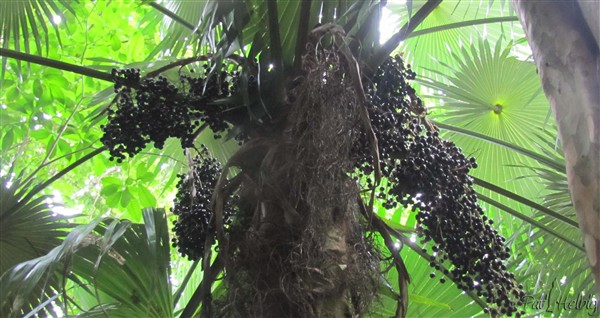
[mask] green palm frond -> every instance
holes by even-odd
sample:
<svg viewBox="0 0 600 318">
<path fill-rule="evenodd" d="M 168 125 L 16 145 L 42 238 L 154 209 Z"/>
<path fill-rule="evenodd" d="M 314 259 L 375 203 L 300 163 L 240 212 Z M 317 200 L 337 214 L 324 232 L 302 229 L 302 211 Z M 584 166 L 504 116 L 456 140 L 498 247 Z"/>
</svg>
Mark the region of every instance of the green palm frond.
<svg viewBox="0 0 600 318">
<path fill-rule="evenodd" d="M 587 258 L 583 248 L 579 249 L 570 248 L 562 242 L 550 236 L 543 235 L 543 233 L 537 232 L 530 236 L 533 242 L 537 240 L 542 243 L 530 245 L 532 252 L 537 256 L 536 260 L 540 265 L 536 269 L 540 273 L 542 281 L 549 286 L 556 280 L 563 292 L 569 293 L 573 292 L 577 293 L 582 291 L 588 294 L 594 294 L 594 283 L 591 278 L 592 274 L 589 268 Z M 547 192 L 543 198 L 543 205 L 574 221 L 577 220 L 571 200 L 566 173 L 562 170 L 550 169 L 546 167 L 535 167 L 530 170 L 540 178 Z M 578 229 L 567 226 L 556 218 L 537 211 L 534 215 L 539 221 L 555 231 L 562 233 L 576 242 L 582 247 L 581 240 L 581 235 Z M 552 136 L 546 135 L 545 147 L 552 147 L 554 143 Z M 563 160 L 562 149 L 557 148 L 553 151 L 555 156 Z M 528 266 L 536 266 L 532 264 Z"/>
<path fill-rule="evenodd" d="M 32 296 L 39 297 L 36 291 L 39 286 L 45 286 L 45 281 L 57 275 L 62 276 L 64 281 L 71 271 L 76 275 L 75 282 L 83 280 L 92 286 L 78 285 L 66 292 L 64 285 L 51 291 L 47 291 L 48 297 L 43 299 L 49 307 L 52 293 L 59 294 L 58 301 L 72 293 L 78 298 L 86 297 L 98 300 L 88 308 L 84 308 L 83 316 L 109 315 L 111 317 L 152 317 L 161 318 L 173 316 L 173 303 L 169 278 L 170 244 L 164 210 L 146 209 L 143 213 L 145 224 L 132 224 L 128 221 L 106 220 L 102 223 L 98 220 L 74 228 L 61 245 L 57 246 L 45 255 L 18 265 L 1 277 L 0 286 L 2 293 L 2 305 L 4 316 L 9 317 L 15 316 L 22 305 L 20 300 Z"/>
<path fill-rule="evenodd" d="M 466 46 L 451 54 L 454 62 L 440 63 L 444 70 L 429 70 L 440 78 L 421 80 L 422 85 L 430 88 L 430 97 L 439 104 L 432 112 L 448 136 L 467 152 L 475 155 L 481 168 L 474 171 L 476 184 L 484 187 L 478 189 L 480 199 L 489 204 L 488 208 L 500 222 L 501 230 L 513 233 L 509 240 L 515 253 L 513 267 L 527 289 L 534 291 L 556 282 L 564 292 L 594 294 L 594 289 L 570 200 L 563 159 L 555 148 L 556 129 L 547 123 L 548 103 L 544 97 L 533 65 L 511 57 L 512 49 L 510 45 L 503 48 L 499 41 L 493 50 L 487 42 L 481 41 L 475 45 Z"/>
<path fill-rule="evenodd" d="M 238 41 L 241 32 L 250 18 L 247 5 L 243 1 L 226 2 L 166 1 L 160 4 L 153 1 L 147 1 L 146 3 L 157 9 L 146 18 L 153 25 L 162 22 L 161 26 L 162 40 L 150 54 L 149 58 L 156 56 L 178 56 L 186 53 L 191 50 L 193 55 L 222 52 L 223 57 L 242 47 Z M 231 45 L 237 45 L 232 50 Z"/>
<path fill-rule="evenodd" d="M 504 1 L 482 1 L 463 0 L 459 1 L 444 1 L 432 11 L 413 33 L 404 42 L 401 48 L 405 55 L 407 61 L 411 63 L 417 73 L 430 77 L 435 76 L 425 68 L 439 70 L 445 69 L 433 60 L 437 60 L 450 65 L 455 65 L 451 53 L 460 52 L 461 46 L 469 46 L 474 39 L 484 36 L 490 41 L 494 42 L 501 38 L 507 38 L 507 34 L 512 34 L 510 39 L 524 37 L 520 25 L 516 20 L 516 16 L 510 5 Z M 400 22 L 408 21 L 411 17 L 405 5 L 390 6 L 393 13 L 400 17 Z M 413 1 L 412 11 L 423 6 L 427 1 Z"/>
<path fill-rule="evenodd" d="M 0 219 L 0 275 L 5 275 L 13 268 L 19 264 L 40 257 L 61 243 L 71 225 L 66 222 L 66 217 L 57 215 L 51 211 L 47 201 L 51 198 L 47 196 L 39 196 L 30 198 L 30 193 L 33 189 L 30 182 L 24 183 L 21 176 L 14 178 L 0 177 Z M 48 277 L 44 282 L 30 286 L 36 293 L 28 297 L 12 298 L 3 292 L 0 312 L 6 317 L 20 312 L 21 308 L 28 310 L 35 308 L 42 302 L 39 296 L 43 294 L 43 286 L 48 286 L 47 297 L 52 295 L 51 289 L 57 289 L 58 281 L 53 277 Z M 5 289 L 3 284 L 1 289 Z"/>
<path fill-rule="evenodd" d="M 432 112 L 434 118 L 446 125 L 481 136 L 489 137 L 488 141 L 465 134 L 445 134 L 466 152 L 477 157 L 479 166 L 484 167 L 473 171 L 474 176 L 491 183 L 500 185 L 504 188 L 525 197 L 538 198 L 543 190 L 539 183 L 534 178 L 520 178 L 531 173 L 522 165 L 539 166 L 539 162 L 531 158 L 531 154 L 538 152 L 542 158 L 544 153 L 536 142 L 537 136 L 545 131 L 555 132 L 554 127 L 547 127 L 548 103 L 541 91 L 541 87 L 533 64 L 518 60 L 510 55 L 511 46 L 502 47 L 501 42 L 497 42 L 496 47 L 492 49 L 489 43 L 481 41 L 476 45 L 462 47 L 460 52 L 451 54 L 454 66 L 440 62 L 445 69 L 445 73 L 431 70 L 444 80 L 427 79 L 419 81 L 435 93 L 428 96 L 436 101 L 438 105 Z M 529 149 L 531 153 L 518 153 L 491 140 L 497 140 L 521 149 Z M 491 195 L 493 199 L 498 199 L 497 195 L 484 190 L 483 194 Z M 506 224 L 513 223 L 506 218 Z"/>
<path fill-rule="evenodd" d="M 43 255 L 60 243 L 62 238 L 66 235 L 69 226 L 65 221 L 65 217 L 57 215 L 51 211 L 46 201 L 50 198 L 43 196 L 24 201 L 31 187 L 29 183 L 22 183 L 20 177 L 11 180 L 6 177 L 1 177 L 0 182 L 2 186 L 0 193 L 0 272 L 4 273 L 10 268 L 17 264 Z"/>
<path fill-rule="evenodd" d="M 102 224 L 97 231 L 97 235 L 101 238 L 95 246 L 88 246 L 80 250 L 74 260 L 73 271 L 80 277 L 86 281 L 93 282 L 92 290 L 99 295 L 101 294 L 108 299 L 91 310 L 83 316 L 93 316 L 104 311 L 111 317 L 153 317 L 158 318 L 173 317 L 173 302 L 170 279 L 170 242 L 167 223 L 164 210 L 158 209 L 143 209 L 144 224 L 131 224 L 126 221 L 113 220 L 109 223 Z"/>
<path fill-rule="evenodd" d="M 267 3 L 263 1 L 213 2 L 167 1 L 160 4 L 153 2 L 146 2 L 157 10 L 149 20 L 159 21 L 163 18 L 164 22 L 161 26 L 162 41 L 149 56 L 152 57 L 164 51 L 173 56 L 184 54 L 190 49 L 194 55 L 210 53 L 222 58 L 239 50 L 243 50 L 247 58 L 254 59 L 269 46 L 271 39 Z M 277 4 L 277 17 L 283 63 L 288 66 L 298 59 L 303 50 L 308 32 L 318 24 L 337 23 L 343 26 L 348 33 L 358 37 L 356 40 L 366 47 L 365 39 L 374 37 L 370 33 L 377 32 L 377 28 L 360 28 L 372 13 L 378 2 L 370 3 L 366 2 L 356 3 L 352 1 L 304 1 L 283 1 Z M 273 57 L 272 47 L 268 54 Z"/>
<path fill-rule="evenodd" d="M 9 39 L 13 41 L 14 48 L 19 51 L 22 45 L 25 52 L 30 52 L 30 35 L 35 43 L 38 54 L 47 53 L 49 49 L 49 34 L 48 23 L 50 23 L 56 32 L 54 33 L 60 44 L 61 42 L 56 20 L 65 20 L 64 13 L 68 11 L 75 15 L 75 12 L 70 5 L 71 1 L 49 2 L 38 0 L 28 0 L 24 1 L 3 1 L 0 5 L 0 29 L 3 30 L 3 47 L 8 48 Z"/>
<path fill-rule="evenodd" d="M 70 4 L 71 0 L 63 1 L 24 0 L 22 1 L 4 1 L 0 2 L 0 26 L 1 34 L 0 39 L 1 47 L 5 49 L 11 48 L 17 51 L 23 51 L 27 53 L 31 51 L 30 43 L 35 42 L 36 51 L 38 55 L 47 54 L 50 47 L 50 34 L 49 25 L 51 25 L 59 44 L 61 43 L 60 33 L 57 24 L 53 21 L 66 19 L 64 13 L 68 11 L 75 15 L 75 13 Z M 2 79 L 4 76 L 5 68 L 7 59 L 3 56 L 2 61 Z"/>
<path fill-rule="evenodd" d="M 52 305 L 46 301 L 61 292 L 61 288 L 55 274 L 61 272 L 68 276 L 67 266 L 62 267 L 63 262 L 70 260 L 75 251 L 82 246 L 90 243 L 90 234 L 97 224 L 97 221 L 92 223 L 76 227 L 70 232 L 62 243 L 44 255 L 18 264 L 5 272 L 0 278 L 0 291 L 2 296 L 0 303 L 3 317 L 14 317 L 19 316 L 22 311 L 26 312 L 30 309 L 40 310 L 34 306 L 29 307 L 29 303 L 44 303 L 48 306 Z M 48 281 L 52 283 L 49 287 Z"/>
<path fill-rule="evenodd" d="M 433 7 L 399 47 L 421 77 L 417 84 L 428 100 L 436 104 L 431 110 L 443 133 L 469 154 L 477 157 L 480 168 L 474 170 L 476 187 L 498 230 L 506 235 L 513 254 L 509 266 L 529 292 L 541 292 L 555 280 L 564 291 L 594 293 L 594 288 L 570 199 L 562 155 L 554 148 L 555 127 L 547 121 L 549 109 L 533 64 L 514 58 L 526 56 L 515 43 L 524 35 L 508 1 L 459 1 L 409 0 L 405 3 L 391 2 L 383 7 L 384 1 L 183 1 L 179 0 L 143 1 L 143 5 L 155 8 L 137 24 L 153 35 L 146 38 L 145 47 L 151 47 L 148 38 L 160 39 L 145 61 L 114 61 L 98 55 L 87 59 L 100 64 L 91 69 L 27 54 L 43 55 L 55 35 L 60 43 L 58 25 L 51 23 L 55 15 L 64 19 L 67 12 L 75 14 L 69 1 L 24 0 L 20 1 L 0 1 L 0 53 L 3 57 L 2 73 L 7 70 L 6 57 L 66 70 L 110 81 L 107 71 L 117 66 L 134 67 L 153 72 L 173 63 L 178 65 L 161 74 L 178 80 L 188 66 L 182 59 L 209 58 L 218 66 L 233 53 L 242 76 L 255 72 L 265 72 L 271 63 L 289 75 L 297 71 L 309 32 L 318 24 L 337 23 L 344 30 L 346 43 L 362 67 L 380 49 L 379 18 L 385 8 L 398 16 L 397 29 L 409 26 L 416 13 L 427 5 Z M 44 203 L 45 197 L 30 199 L 28 189 L 40 190 L 20 181 L 3 178 L 0 194 L 0 284 L 1 316 L 52 313 L 52 305 L 65 306 L 64 311 L 90 317 L 173 317 L 186 306 L 204 273 L 199 267 L 188 272 L 189 262 L 172 262 L 164 210 L 144 210 L 144 225 L 111 219 L 75 228 L 63 242 L 68 225 L 62 217 L 53 215 Z M 432 280 L 428 256 L 412 238 L 413 246 L 398 237 L 402 256 L 412 281 L 408 288 L 410 303 L 407 316 L 482 316 L 481 303 L 460 290 L 450 281 L 440 285 L 441 272 Z M 178 172 L 184 170 L 187 160 L 177 140 L 168 140 L 163 150 L 149 150 L 148 168 L 174 172 L 160 182 L 166 194 L 176 181 Z M 208 146 L 214 156 L 225 163 L 237 147 L 235 141 L 215 140 L 207 129 L 196 141 Z M 372 317 L 394 317 L 397 285 L 390 290 L 381 289 L 380 304 L 374 303 Z M 413 234 L 416 220 L 396 210 L 388 221 L 390 227 Z M 114 94 L 110 88 L 98 94 L 88 106 L 109 102 Z M 173 281 L 188 281 L 187 286 L 175 291 L 170 284 L 171 269 L 180 276 Z M 398 275 L 393 268 L 385 275 L 389 282 L 398 282 Z M 100 107 L 90 117 L 100 122 L 104 108 Z M 227 288 L 221 283 L 212 294 Z M 260 57 L 259 71 L 252 68 Z M 72 302 L 80 308 L 67 308 Z M 506 39 L 516 41 L 503 46 Z"/>
</svg>

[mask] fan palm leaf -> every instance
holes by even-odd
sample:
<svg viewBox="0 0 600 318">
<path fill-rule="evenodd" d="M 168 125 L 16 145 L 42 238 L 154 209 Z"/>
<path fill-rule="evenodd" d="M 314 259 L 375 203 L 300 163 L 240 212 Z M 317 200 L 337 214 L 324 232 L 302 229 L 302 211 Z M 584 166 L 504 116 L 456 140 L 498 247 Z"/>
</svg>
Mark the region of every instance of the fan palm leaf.
<svg viewBox="0 0 600 318">
<path fill-rule="evenodd" d="M 535 142 L 536 135 L 544 131 L 555 132 L 552 126 L 547 125 L 548 104 L 542 93 L 533 65 L 510 56 L 511 45 L 502 48 L 500 40 L 493 50 L 487 42 L 482 41 L 476 45 L 464 46 L 459 53 L 451 54 L 455 61 L 451 65 L 439 62 L 447 70 L 443 73 L 431 70 L 446 81 L 429 79 L 420 81 L 424 85 L 430 87 L 432 92 L 442 93 L 429 95 L 439 104 L 433 111 L 433 117 L 447 125 L 463 129 L 526 149 L 541 152 Z M 456 144 L 462 147 L 464 151 L 477 157 L 479 165 L 487 169 L 476 169 L 473 174 L 477 177 L 494 184 L 501 184 L 505 188 L 520 195 L 531 198 L 539 197 L 542 190 L 539 183 L 531 178 L 519 178 L 529 174 L 527 169 L 516 167 L 523 164 L 534 166 L 538 164 L 531 159 L 517 154 L 505 147 L 489 142 L 475 142 L 472 136 L 447 134 Z"/>
<path fill-rule="evenodd" d="M 31 50 L 30 44 L 33 40 L 38 55 L 47 54 L 50 47 L 50 32 L 48 24 L 54 28 L 54 32 L 59 44 L 61 43 L 60 34 L 56 23 L 48 23 L 48 21 L 52 22 L 65 19 L 64 13 L 69 11 L 75 15 L 75 11 L 72 9 L 70 0 L 57 2 L 52 1 L 30 0 L 24 1 L 2 1 L 0 4 L 0 30 L 2 30 L 1 38 L 2 48 L 6 49 L 11 48 L 29 53 Z M 7 59 L 3 56 L 2 63 L 2 79 L 4 76 L 5 68 Z"/>
<path fill-rule="evenodd" d="M 46 196 L 40 196 L 29 198 L 29 192 L 32 191 L 31 182 L 23 183 L 21 177 L 10 179 L 5 176 L 0 178 L 1 189 L 0 194 L 0 273 L 4 274 L 19 263 L 25 262 L 45 254 L 53 248 L 59 245 L 71 226 L 66 221 L 66 217 L 57 215 L 51 211 L 47 202 L 50 198 Z M 40 303 L 37 296 L 21 298 L 14 306 L 17 310 L 23 306 L 34 309 Z M 10 310 L 4 304 L 1 311 L 6 315 Z M 56 287 L 56 281 L 52 280 L 50 285 Z M 35 289 L 40 292 L 38 284 Z"/>
<path fill-rule="evenodd" d="M 57 275 L 64 277 L 72 271 L 78 278 L 91 283 L 91 286 L 75 286 L 73 293 L 76 300 L 87 293 L 93 297 L 101 297 L 104 301 L 91 308 L 84 308 L 83 316 L 108 315 L 112 317 L 173 317 L 173 306 L 169 278 L 170 244 L 166 219 L 163 210 L 146 209 L 143 213 L 145 224 L 132 224 L 128 221 L 106 220 L 101 225 L 99 220 L 75 228 L 65 239 L 63 243 L 41 257 L 19 264 L 3 275 L 0 281 L 3 298 L 2 305 L 8 318 L 14 315 L 22 297 L 29 297 L 47 278 Z M 63 286 L 55 292 L 61 295 L 58 299 L 68 296 Z"/>
<path fill-rule="evenodd" d="M 44 255 L 18 264 L 8 270 L 0 277 L 1 305 L 3 316 L 10 317 L 17 317 L 21 311 L 27 310 L 27 300 L 33 299 L 41 303 L 45 303 L 49 305 L 46 301 L 60 291 L 60 286 L 54 286 L 56 291 L 50 290 L 53 288 L 46 286 L 48 281 L 54 281 L 55 272 L 59 270 L 59 265 L 70 258 L 79 247 L 86 244 L 90 244 L 90 239 L 89 234 L 98 223 L 92 222 L 92 223 L 74 228 L 67 236 L 61 244 L 54 248 Z M 68 271 L 63 271 L 64 275 L 68 275 Z M 41 289 L 41 293 L 37 293 L 38 289 Z"/>
<path fill-rule="evenodd" d="M 66 235 L 69 225 L 65 222 L 66 218 L 53 213 L 46 202 L 50 197 L 42 196 L 24 202 L 22 199 L 26 196 L 30 184 L 23 184 L 19 178 L 10 181 L 5 177 L 0 177 L 3 188 L 0 195 L 0 256 L 0 272 L 4 272 L 18 263 L 38 257 L 42 255 L 61 242 L 61 238 Z"/>
<path fill-rule="evenodd" d="M 154 317 L 158 318 L 173 317 L 173 301 L 170 280 L 170 243 L 166 218 L 163 210 L 157 209 L 145 209 L 143 212 L 144 224 L 131 224 L 126 221 L 113 221 L 100 227 L 97 232 L 101 239 L 96 246 L 89 246 L 78 252 L 72 269 L 81 279 L 93 283 L 92 289 L 110 299 L 99 305 L 83 316 L 92 315 L 104 311 L 112 317 Z"/>
<path fill-rule="evenodd" d="M 495 184 L 486 190 L 480 189 L 480 199 L 492 205 L 490 209 L 510 212 L 505 216 L 497 217 L 505 227 L 516 224 L 508 233 L 514 233 L 510 240 L 518 253 L 515 268 L 530 290 L 541 292 L 538 288 L 558 282 L 565 293 L 581 292 L 594 293 L 593 283 L 586 261 L 570 200 L 563 159 L 554 149 L 555 141 L 552 136 L 556 134 L 555 128 L 547 123 L 548 104 L 542 95 L 533 65 L 509 56 L 510 46 L 500 51 L 498 46 L 493 51 L 482 42 L 479 47 L 461 48 L 462 55 L 454 54 L 456 68 L 440 62 L 447 70 L 443 76 L 440 71 L 431 71 L 445 78 L 449 84 L 434 80 L 423 80 L 423 84 L 443 94 L 434 97 L 441 105 L 433 111 L 446 128 L 463 134 L 449 137 L 466 150 L 475 153 L 481 166 L 492 166 L 496 168 L 483 171 L 475 171 L 474 175 L 484 180 L 475 184 Z M 538 203 L 530 203 L 519 200 L 524 205 L 516 204 L 517 194 L 540 202 L 546 209 L 535 208 Z M 502 193 L 495 185 L 511 190 L 511 194 Z M 524 223 L 515 223 L 510 215 L 520 217 Z M 520 149 L 530 149 L 521 156 L 514 153 Z M 526 254 L 539 256 L 535 258 L 525 258 Z M 473 137 L 487 140 L 474 142 Z"/>
<path fill-rule="evenodd" d="M 503 37 L 518 38 L 523 37 L 523 33 L 518 24 L 516 15 L 509 4 L 504 1 L 479 1 L 463 0 L 461 1 L 444 1 L 434 9 L 405 41 L 400 47 L 406 58 L 413 66 L 418 74 L 430 77 L 434 76 L 429 70 L 423 69 L 443 70 L 442 66 L 433 60 L 437 60 L 455 66 L 454 61 L 450 53 L 460 51 L 461 45 L 468 46 L 475 39 L 485 36 L 487 40 L 494 42 Z M 411 19 L 412 12 L 424 5 L 427 1 L 412 1 L 405 4 L 393 4 L 388 6 L 393 14 L 399 18 L 400 23 L 405 23 Z M 408 3 L 412 5 L 409 10 Z"/>
<path fill-rule="evenodd" d="M 531 262 L 527 266 L 529 270 L 533 267 L 540 272 L 540 280 L 547 285 L 551 285 L 554 281 L 566 293 L 576 293 L 583 292 L 587 294 L 594 294 L 595 287 L 592 278 L 593 277 L 587 262 L 587 258 L 583 248 L 579 249 L 568 248 L 564 243 L 556 240 L 552 237 L 537 232 L 530 236 L 533 241 L 538 241 L 543 243 L 530 245 L 533 253 L 538 256 L 535 261 L 540 263 L 538 264 Z M 539 177 L 547 191 L 543 198 L 543 204 L 547 207 L 576 222 L 576 215 L 571 200 L 566 173 L 564 169 L 558 170 L 544 167 L 531 168 L 533 174 Z M 563 233 L 574 241 L 581 242 L 581 235 L 579 231 L 552 217 L 536 211 L 534 216 L 542 223 L 556 231 Z M 553 137 L 549 135 L 544 135 L 547 148 L 554 145 Z M 564 161 L 561 148 L 556 148 L 553 155 Z M 531 285 L 539 282 L 530 281 Z M 573 311 L 571 315 L 577 313 Z"/>
</svg>

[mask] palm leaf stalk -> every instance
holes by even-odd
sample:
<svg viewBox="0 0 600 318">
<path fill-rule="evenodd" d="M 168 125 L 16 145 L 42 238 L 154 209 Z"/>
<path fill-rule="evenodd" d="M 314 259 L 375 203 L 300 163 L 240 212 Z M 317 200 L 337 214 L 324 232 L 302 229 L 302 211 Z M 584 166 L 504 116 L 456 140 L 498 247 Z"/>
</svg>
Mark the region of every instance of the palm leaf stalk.
<svg viewBox="0 0 600 318">
<path fill-rule="evenodd" d="M 82 75 L 91 77 L 106 81 L 112 82 L 111 74 L 103 72 L 94 69 L 59 61 L 39 56 L 16 51 L 4 48 L 0 48 L 0 56 L 12 58 L 20 61 L 24 61 L 67 71 Z"/>
</svg>

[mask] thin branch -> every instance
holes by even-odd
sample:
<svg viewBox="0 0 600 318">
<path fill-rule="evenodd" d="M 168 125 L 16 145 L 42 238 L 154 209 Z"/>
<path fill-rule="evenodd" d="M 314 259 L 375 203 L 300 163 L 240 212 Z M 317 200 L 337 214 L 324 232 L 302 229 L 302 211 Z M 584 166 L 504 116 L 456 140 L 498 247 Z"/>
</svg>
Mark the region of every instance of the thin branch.
<svg viewBox="0 0 600 318">
<path fill-rule="evenodd" d="M 157 69 L 149 72 L 143 77 L 146 78 L 154 77 L 170 69 L 180 66 L 184 66 L 195 62 L 202 61 L 209 61 L 213 58 L 214 54 L 207 54 L 203 55 L 181 59 L 168 64 Z M 234 62 L 240 64 L 244 62 L 244 57 L 236 55 L 230 55 L 226 58 Z"/>
<path fill-rule="evenodd" d="M 183 66 L 199 61 L 208 61 L 213 56 L 211 55 L 202 55 L 200 56 L 192 57 L 179 60 L 175 61 L 157 69 L 147 73 L 147 74 L 143 77 L 148 78 L 154 77 L 168 70 L 179 66 Z"/>
<path fill-rule="evenodd" d="M 28 176 L 23 180 L 26 182 L 32 180 L 35 176 L 35 174 L 45 167 L 46 167 L 52 164 L 65 158 L 86 150 L 87 149 L 92 147 L 93 146 L 89 145 L 85 147 L 65 154 L 55 158 L 42 164 L 38 167 Z"/>
<path fill-rule="evenodd" d="M 48 151 L 42 161 L 38 168 L 27 178 L 24 180 L 28 180 L 31 178 L 39 171 L 44 167 L 46 166 L 47 162 L 47 161 L 56 148 L 69 123 L 73 117 L 77 110 L 81 105 L 80 101 L 71 112 L 69 116 L 65 121 L 59 131 L 56 137 L 56 138 Z"/>
<path fill-rule="evenodd" d="M 372 72 L 377 69 L 396 48 L 399 44 L 407 38 L 425 19 L 443 0 L 430 0 L 420 8 L 411 19 L 378 50 L 368 64 L 368 71 Z"/>
<path fill-rule="evenodd" d="M 112 82 L 112 77 L 110 73 L 103 72 L 90 68 L 76 65 L 52 59 L 42 57 L 8 49 L 0 48 L 0 56 L 12 58 L 19 60 L 67 71 L 86 76 L 110 82 Z"/>
</svg>

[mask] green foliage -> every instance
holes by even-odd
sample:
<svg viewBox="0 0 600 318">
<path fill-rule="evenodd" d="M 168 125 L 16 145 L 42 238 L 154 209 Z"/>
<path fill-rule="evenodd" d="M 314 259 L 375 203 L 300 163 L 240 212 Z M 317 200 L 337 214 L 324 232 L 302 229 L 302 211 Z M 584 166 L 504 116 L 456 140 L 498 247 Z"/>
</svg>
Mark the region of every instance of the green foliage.
<svg viewBox="0 0 600 318">
<path fill-rule="evenodd" d="M 143 208 L 171 205 L 178 172 L 186 171 L 187 161 L 177 141 L 168 139 L 163 150 L 143 149 L 143 155 L 116 165 L 104 151 L 81 163 L 77 162 L 95 151 L 101 152 L 101 124 L 105 123 L 105 112 L 114 97 L 110 84 L 94 78 L 3 57 L 0 87 L 0 126 L 2 191 L 0 197 L 0 253 L 2 316 L 16 315 L 16 308 L 33 311 L 39 303 L 58 305 L 69 313 L 90 316 L 133 317 L 175 317 L 175 308 L 184 309 L 203 274 L 169 247 L 168 213 Z M 524 59 L 528 54 L 519 23 L 514 21 L 514 12 L 506 1 L 462 1 L 443 1 L 405 39 L 399 47 L 419 75 L 420 92 L 448 138 L 478 159 L 479 194 L 489 198 L 487 210 L 514 251 L 510 266 L 526 287 L 528 295 L 538 295 L 554 281 L 565 279 L 562 288 L 573 295 L 594 292 L 583 251 L 572 246 L 581 241 L 566 186 L 562 154 L 555 146 L 556 129 L 532 63 Z M 0 1 L 1 48 L 38 54 L 59 61 L 106 72 L 115 67 L 140 67 L 145 74 L 181 59 L 215 52 L 215 61 L 221 61 L 234 52 L 252 58 L 272 55 L 267 1 L 224 2 L 178 1 L 161 2 L 111 1 L 48 2 L 32 1 Z M 350 46 L 367 64 L 379 45 L 379 30 L 372 27 L 378 18 L 379 2 L 331 1 L 315 2 L 304 16 L 302 1 L 279 1 L 278 18 L 283 64 L 290 67 L 299 58 L 296 48 L 302 29 L 312 28 L 319 22 L 339 22 L 361 47 Z M 408 316 L 469 316 L 481 314 L 481 305 L 450 283 L 439 285 L 440 272 L 431 280 L 427 257 L 411 239 L 415 224 L 414 215 L 405 210 L 388 211 L 377 204 L 376 211 L 395 230 L 403 258 L 411 277 Z M 390 12 L 397 15 L 398 30 L 430 1 L 409 1 L 405 4 L 388 4 Z M 223 163 L 236 149 L 235 142 L 216 142 L 208 131 L 198 138 Z M 395 293 L 382 291 L 381 303 L 373 313 L 374 318 L 394 315 Z M 53 212 L 61 204 L 79 216 L 70 220 Z M 185 66 L 170 69 L 162 74 L 172 78 L 190 70 Z M 397 282 L 397 273 L 389 271 L 386 279 Z M 43 286 L 48 286 L 46 298 L 38 299 Z M 44 202 L 54 194 L 53 210 Z M 41 188 L 33 188 L 47 180 L 55 181 Z M 90 223 L 76 227 L 65 237 L 70 226 Z M 100 223 L 98 216 L 112 217 Z"/>
<path fill-rule="evenodd" d="M 76 297 L 85 297 L 87 293 L 98 301 L 84 309 L 83 316 L 108 315 L 112 317 L 152 317 L 161 318 L 173 316 L 173 309 L 170 280 L 170 244 L 166 217 L 163 210 L 147 209 L 144 212 L 144 224 L 133 224 L 125 220 L 107 219 L 101 223 L 97 220 L 74 228 L 61 244 L 44 255 L 22 263 L 4 274 L 0 279 L 3 316 L 12 318 L 21 308 L 23 299 L 28 299 L 40 285 L 44 286 L 47 280 L 57 274 L 74 278 L 75 283 L 82 280 L 89 284 L 79 284 L 72 287 L 79 292 Z M 64 293 L 64 280 L 55 287 L 58 293 Z M 68 302 L 64 301 L 63 312 L 68 312 Z"/>
<path fill-rule="evenodd" d="M 66 217 L 53 214 L 46 203 L 48 196 L 40 196 L 32 199 L 29 192 L 36 191 L 31 182 L 23 182 L 23 176 L 12 178 L 0 177 L 0 185 L 3 189 L 0 193 L 0 273 L 8 273 L 14 266 L 21 266 L 19 264 L 46 254 L 53 248 L 60 244 L 61 240 L 68 232 L 70 225 L 65 222 Z M 14 298 L 10 295 L 5 293 L 5 284 L 0 282 L 3 298 L 0 311 L 3 316 L 8 316 L 12 312 L 11 308 L 18 308 L 25 307 L 31 309 L 36 307 L 41 301 L 36 297 L 27 297 L 32 293 L 52 295 L 50 291 L 45 292 L 43 287 L 47 286 L 49 290 L 58 286 L 58 282 L 53 277 L 49 277 L 45 283 L 28 281 L 25 286 L 19 286 L 26 290 L 24 297 Z M 5 302 L 9 298 L 13 299 L 13 303 L 9 304 Z M 19 278 L 24 280 L 24 275 Z"/>
</svg>

